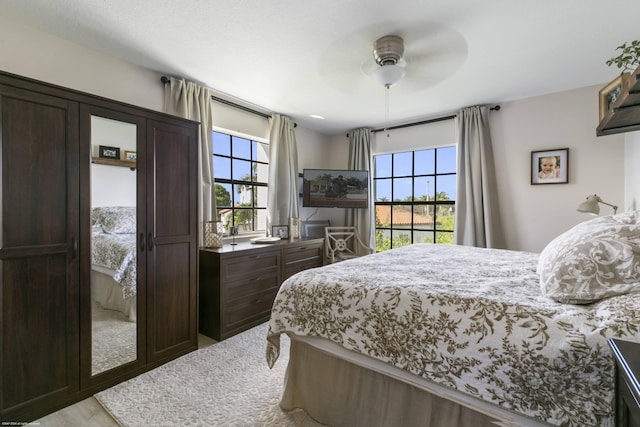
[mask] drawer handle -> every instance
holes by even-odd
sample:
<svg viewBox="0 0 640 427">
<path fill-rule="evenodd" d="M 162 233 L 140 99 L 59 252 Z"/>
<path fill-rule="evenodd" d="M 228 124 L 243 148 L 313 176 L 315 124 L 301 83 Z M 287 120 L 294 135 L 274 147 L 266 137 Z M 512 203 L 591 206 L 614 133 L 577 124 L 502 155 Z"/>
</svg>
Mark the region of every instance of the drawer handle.
<svg viewBox="0 0 640 427">
<path fill-rule="evenodd" d="M 306 250 L 308 248 L 306 246 L 304 247 L 299 248 L 300 251 Z"/>
<path fill-rule="evenodd" d="M 259 258 L 259 255 L 251 255 L 253 256 L 248 256 L 247 259 L 254 259 Z"/>
<path fill-rule="evenodd" d="M 258 299 L 253 300 L 253 304 L 257 304 L 262 302 L 264 300 L 260 298 L 256 298 Z"/>
</svg>

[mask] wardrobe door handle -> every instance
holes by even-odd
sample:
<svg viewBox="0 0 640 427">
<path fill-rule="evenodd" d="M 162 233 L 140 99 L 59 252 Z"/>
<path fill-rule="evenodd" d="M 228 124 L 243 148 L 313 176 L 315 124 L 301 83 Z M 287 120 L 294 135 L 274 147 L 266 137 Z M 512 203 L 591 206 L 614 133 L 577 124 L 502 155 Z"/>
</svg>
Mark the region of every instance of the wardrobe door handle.
<svg viewBox="0 0 640 427">
<path fill-rule="evenodd" d="M 149 232 L 148 235 L 148 250 L 151 251 L 152 251 L 154 243 L 153 241 L 153 237 L 151 232 Z"/>
<path fill-rule="evenodd" d="M 141 234 L 140 232 L 139 247 L 141 252 L 144 252 L 145 248 L 145 236 L 143 231 Z"/>
<path fill-rule="evenodd" d="M 75 259 L 77 257 L 78 251 L 78 243 L 76 238 L 74 237 L 76 236 L 72 236 L 71 239 L 72 258 L 73 259 Z"/>
</svg>

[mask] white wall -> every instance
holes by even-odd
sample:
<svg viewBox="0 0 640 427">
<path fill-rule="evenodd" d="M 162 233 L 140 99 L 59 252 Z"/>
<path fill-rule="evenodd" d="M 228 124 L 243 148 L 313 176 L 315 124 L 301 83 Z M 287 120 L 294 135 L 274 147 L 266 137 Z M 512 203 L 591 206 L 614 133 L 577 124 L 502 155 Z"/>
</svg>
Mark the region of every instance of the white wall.
<svg viewBox="0 0 640 427">
<path fill-rule="evenodd" d="M 625 162 L 625 192 L 623 210 L 640 210 L 640 131 L 639 131 L 624 134 L 625 142 L 625 152 L 624 156 Z"/>
<path fill-rule="evenodd" d="M 591 218 L 576 211 L 578 204 L 591 194 L 597 193 L 603 200 L 624 207 L 624 138 L 621 134 L 597 138 L 595 130 L 598 122 L 598 86 L 594 86 L 501 104 L 501 111 L 491 113 L 491 127 L 499 193 L 500 211 L 505 231 L 507 248 L 537 252 L 541 251 L 553 238 L 575 225 Z M 569 147 L 569 184 L 530 185 L 531 151 L 560 148 Z M 602 206 L 601 214 L 614 213 L 608 206 Z"/>
</svg>

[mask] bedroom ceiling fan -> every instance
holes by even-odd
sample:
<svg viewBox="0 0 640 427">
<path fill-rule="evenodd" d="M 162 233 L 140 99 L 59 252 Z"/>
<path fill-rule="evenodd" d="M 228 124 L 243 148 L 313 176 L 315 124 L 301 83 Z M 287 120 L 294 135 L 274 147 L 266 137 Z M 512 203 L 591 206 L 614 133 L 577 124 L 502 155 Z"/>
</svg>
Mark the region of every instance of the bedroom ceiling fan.
<svg viewBox="0 0 640 427">
<path fill-rule="evenodd" d="M 399 64 L 404 54 L 404 41 L 400 36 L 394 35 L 386 35 L 376 40 L 374 44 L 373 56 L 378 67 L 373 69 L 372 73 L 379 83 L 387 89 L 402 79 L 405 75 L 405 70 L 403 66 Z"/>
<path fill-rule="evenodd" d="M 448 78 L 460 68 L 467 58 L 467 43 L 463 36 L 455 30 L 437 22 L 415 21 L 389 21 L 379 22 L 372 26 L 359 29 L 336 39 L 326 47 L 318 62 L 318 71 L 321 78 L 332 87 L 348 94 L 368 97 L 380 93 L 373 89 L 389 83 L 396 86 L 393 92 L 414 94 L 419 91 L 427 89 Z"/>
</svg>

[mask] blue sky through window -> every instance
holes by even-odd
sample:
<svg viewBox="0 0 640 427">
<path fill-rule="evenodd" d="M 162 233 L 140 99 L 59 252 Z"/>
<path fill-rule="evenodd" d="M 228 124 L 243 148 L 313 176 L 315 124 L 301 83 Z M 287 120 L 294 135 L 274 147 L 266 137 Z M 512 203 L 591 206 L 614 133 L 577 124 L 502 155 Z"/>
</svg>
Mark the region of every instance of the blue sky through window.
<svg viewBox="0 0 640 427">
<path fill-rule="evenodd" d="M 456 146 L 448 147 L 414 151 L 414 171 L 412 171 L 412 152 L 407 152 L 379 155 L 375 156 L 376 178 L 386 178 L 376 180 L 375 196 L 377 201 L 384 199 L 392 202 L 392 188 L 393 190 L 393 200 L 406 200 L 413 194 L 417 200 L 427 194 L 432 201 L 436 193 L 446 193 L 449 200 L 456 200 L 456 175 L 436 175 L 456 172 Z M 411 179 L 412 174 L 415 178 Z"/>
</svg>

